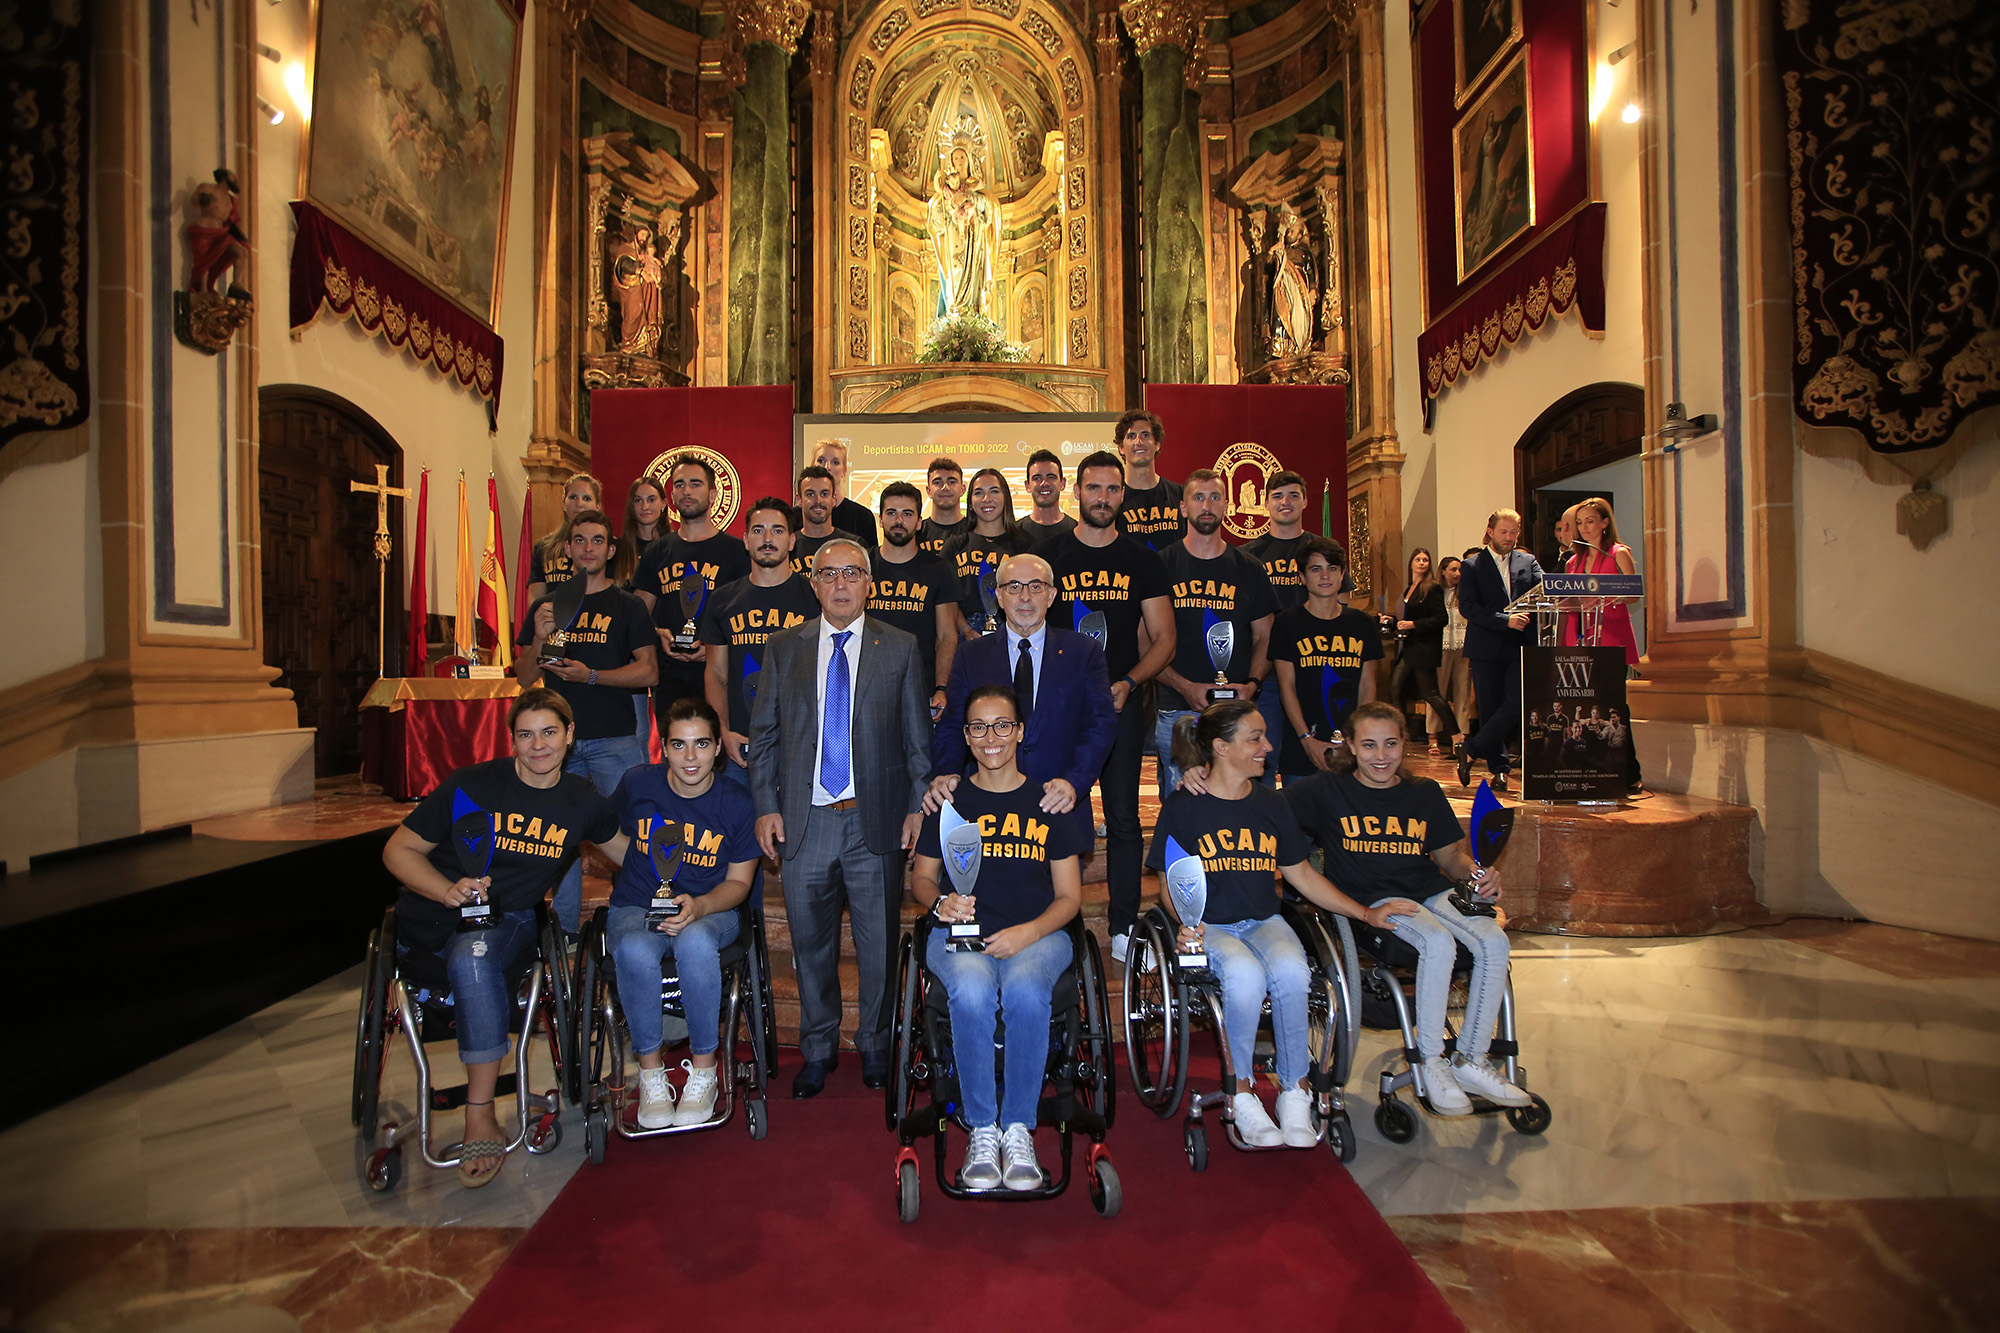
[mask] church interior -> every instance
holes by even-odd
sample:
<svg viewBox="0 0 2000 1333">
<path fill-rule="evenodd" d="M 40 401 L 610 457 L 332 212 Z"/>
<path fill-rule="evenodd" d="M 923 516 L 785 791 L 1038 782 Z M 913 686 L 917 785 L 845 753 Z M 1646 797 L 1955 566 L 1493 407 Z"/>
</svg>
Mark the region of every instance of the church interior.
<svg viewBox="0 0 2000 1333">
<path fill-rule="evenodd" d="M 1376 1329 L 1950 1330 L 2000 1327 L 2000 1285 L 1984 1252 L 2000 1218 L 2000 885 L 2000 603 L 1984 573 L 2000 564 L 2000 7 L 1938 0 L 49 0 L 0 15 L 9 125 L 0 287 L 0 545 L 23 645 L 0 671 L 0 931 L 19 1041 L 0 1124 L 0 1331 L 658 1326 L 711 1315 L 781 1328 L 946 1316 L 964 1327 L 1242 1327 L 1261 1314 Z M 1394 1019 L 1361 1013 L 1345 1089 L 1354 1151 L 1270 1158 L 1202 1148 L 1140 1102 L 1120 1047 L 1116 1217 L 1080 1138 L 1077 1187 L 1045 1208 L 961 1205 L 929 1191 L 912 1226 L 890 1207 L 895 1148 L 849 1061 L 815 1102 L 784 1098 L 802 1019 L 777 865 L 762 882 L 775 1084 L 725 1133 L 606 1145 L 567 1089 L 539 1100 L 491 1189 L 378 1152 L 376 1104 L 412 1118 L 459 1069 L 456 1047 L 431 1040 L 422 1084 L 398 1034 L 358 1135 L 372 932 L 395 893 L 383 845 L 449 769 L 507 754 L 508 648 L 528 606 L 529 545 L 562 526 L 571 478 L 589 473 L 622 531 L 628 485 L 690 450 L 716 466 L 716 525 L 738 534 L 760 496 L 794 503 L 821 441 L 841 440 L 846 496 L 867 506 L 953 448 L 1000 468 L 1028 505 L 1020 437 L 1049 440 L 1066 473 L 1134 408 L 1162 422 L 1158 474 L 1221 473 L 1232 542 L 1272 529 L 1271 478 L 1303 476 L 1304 528 L 1342 543 L 1352 607 L 1396 621 L 1416 554 L 1473 558 L 1503 510 L 1550 574 L 1571 548 L 1557 521 L 1596 496 L 1643 585 L 1622 705 L 1644 789 L 1592 804 L 1515 786 L 1503 869 L 1520 1062 L 1548 1117 L 1384 1117 L 1378 1085 L 1403 1054 Z M 1083 923 L 1109 955 L 1103 841 L 1083 858 Z M 1471 813 L 1464 770 L 1410 742 L 1411 766 Z M 613 866 L 589 853 L 585 902 L 603 901 Z M 1148 758 L 1139 800 L 1149 828 L 1162 798 Z M 1214 1079 L 1211 1042 L 1194 1032 L 1194 1080 Z"/>
</svg>

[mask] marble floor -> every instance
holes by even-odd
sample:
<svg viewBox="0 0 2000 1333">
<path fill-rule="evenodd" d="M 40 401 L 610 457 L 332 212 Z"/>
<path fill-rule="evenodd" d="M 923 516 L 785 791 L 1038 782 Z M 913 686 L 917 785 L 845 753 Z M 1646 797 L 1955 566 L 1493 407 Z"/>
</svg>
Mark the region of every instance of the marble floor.
<svg viewBox="0 0 2000 1333">
<path fill-rule="evenodd" d="M 1546 1137 L 1522 1137 L 1500 1121 L 1425 1120 L 1409 1145 L 1387 1143 L 1372 1126 L 1374 1077 L 1391 1055 L 1388 1033 L 1367 1032 L 1352 1091 L 1362 1148 L 1352 1172 L 1473 1329 L 1577 1327 L 1667 1329 L 1963 1329 L 2000 1327 L 1994 1268 L 1966 1251 L 1966 1237 L 1992 1237 L 2000 1204 L 2000 946 L 1864 924 L 1801 921 L 1674 940 L 1582 940 L 1514 934 L 1524 1064 L 1555 1112 Z M 371 1195 L 358 1184 L 347 1112 L 358 968 L 0 1135 L 0 1329 L 353 1328 L 362 1309 L 398 1311 L 394 1328 L 446 1328 L 584 1160 L 579 1123 L 549 1157 L 514 1156 L 492 1188 L 465 1192 L 448 1174 L 414 1168 L 394 1195 Z M 414 1075 L 399 1055 L 384 1095 L 407 1106 Z M 449 1048 L 435 1048 L 440 1082 L 456 1076 Z"/>
</svg>

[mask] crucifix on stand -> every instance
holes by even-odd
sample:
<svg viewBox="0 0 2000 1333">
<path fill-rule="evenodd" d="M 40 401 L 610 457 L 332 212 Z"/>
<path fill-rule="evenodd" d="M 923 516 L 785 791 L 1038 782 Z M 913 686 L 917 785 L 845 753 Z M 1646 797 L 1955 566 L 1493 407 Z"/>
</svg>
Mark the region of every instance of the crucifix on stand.
<svg viewBox="0 0 2000 1333">
<path fill-rule="evenodd" d="M 350 491 L 375 494 L 377 503 L 377 526 L 374 534 L 373 551 L 378 564 L 378 613 L 377 662 L 378 678 L 384 674 L 385 645 L 386 567 L 392 552 L 392 540 L 388 525 L 388 505 L 391 497 L 408 499 L 410 490 L 388 485 L 389 466 L 375 463 L 376 481 L 373 485 L 359 481 L 350 481 Z"/>
</svg>

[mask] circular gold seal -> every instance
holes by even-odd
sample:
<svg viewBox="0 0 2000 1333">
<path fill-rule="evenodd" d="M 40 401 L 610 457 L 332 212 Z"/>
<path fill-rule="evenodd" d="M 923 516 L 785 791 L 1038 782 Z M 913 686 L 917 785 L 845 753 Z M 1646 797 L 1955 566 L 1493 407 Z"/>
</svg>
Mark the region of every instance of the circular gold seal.
<svg viewBox="0 0 2000 1333">
<path fill-rule="evenodd" d="M 715 491 L 710 518 L 717 530 L 727 529 L 740 505 L 741 484 L 737 473 L 727 458 L 717 451 L 699 445 L 685 445 L 671 448 L 657 455 L 645 468 L 642 475 L 655 479 L 668 494 L 670 521 L 678 527 L 679 516 L 672 508 L 669 471 L 674 461 L 684 456 L 692 456 L 707 462 L 715 472 Z"/>
<path fill-rule="evenodd" d="M 1223 521 L 1224 528 L 1231 535 L 1244 540 L 1254 539 L 1267 533 L 1270 521 L 1264 495 L 1269 477 L 1281 469 L 1280 461 L 1268 450 L 1253 441 L 1231 444 L 1218 457 L 1213 467 L 1226 484 L 1228 502 Z"/>
</svg>

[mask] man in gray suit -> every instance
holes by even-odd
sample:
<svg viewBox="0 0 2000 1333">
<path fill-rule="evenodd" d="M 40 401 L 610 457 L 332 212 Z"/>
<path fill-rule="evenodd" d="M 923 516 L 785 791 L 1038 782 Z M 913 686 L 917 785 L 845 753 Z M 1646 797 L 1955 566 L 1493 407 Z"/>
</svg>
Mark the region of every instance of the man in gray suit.
<svg viewBox="0 0 2000 1333">
<path fill-rule="evenodd" d="M 867 1087 L 883 1087 L 891 1052 L 893 955 L 899 940 L 905 852 L 916 844 L 929 765 L 931 724 L 920 653 L 913 636 L 862 614 L 872 592 L 869 555 L 856 540 L 842 536 L 821 547 L 814 555 L 812 581 L 823 615 L 770 637 L 751 723 L 748 755 L 758 841 L 766 855 L 780 859 L 800 997 L 800 1048 L 805 1064 L 792 1084 L 795 1098 L 816 1096 L 836 1064 L 840 1021 L 839 932 L 843 879 L 859 973 L 859 1026 L 856 1039 Z"/>
</svg>

